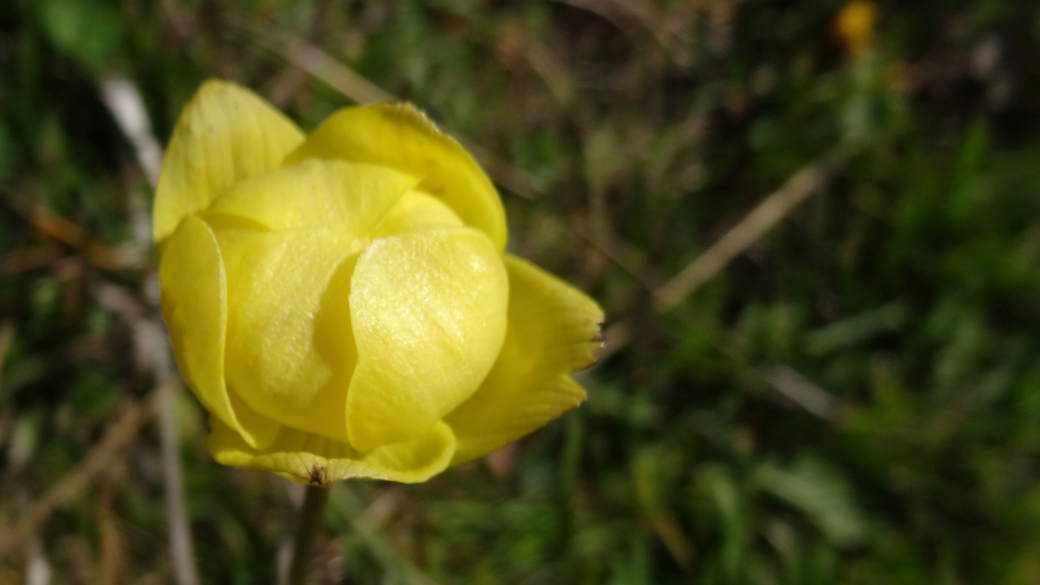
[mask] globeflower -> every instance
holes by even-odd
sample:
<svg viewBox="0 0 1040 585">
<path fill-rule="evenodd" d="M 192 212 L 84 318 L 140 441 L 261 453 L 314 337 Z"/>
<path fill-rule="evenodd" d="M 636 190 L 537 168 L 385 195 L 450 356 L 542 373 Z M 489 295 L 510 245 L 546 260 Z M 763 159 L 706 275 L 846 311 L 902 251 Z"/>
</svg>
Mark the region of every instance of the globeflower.
<svg viewBox="0 0 1040 585">
<path fill-rule="evenodd" d="M 503 207 L 494 187 L 471 156 L 409 104 L 384 104 L 347 108 L 334 113 L 309 136 L 247 89 L 223 81 L 208 81 L 184 108 L 168 147 L 154 198 L 154 237 L 159 257 L 161 307 L 181 376 L 210 414 L 209 452 L 221 464 L 269 470 L 298 482 L 322 485 L 354 477 L 419 483 L 453 465 L 470 461 L 527 434 L 582 402 L 586 393 L 568 374 L 593 363 L 603 311 L 586 295 L 522 259 L 504 252 L 507 234 Z"/>
<path fill-rule="evenodd" d="M 873 34 L 877 19 L 877 7 L 874 2 L 867 0 L 851 0 L 836 14 L 833 25 L 833 33 L 841 45 L 850 53 L 854 55 L 861 54 L 868 46 Z"/>
</svg>

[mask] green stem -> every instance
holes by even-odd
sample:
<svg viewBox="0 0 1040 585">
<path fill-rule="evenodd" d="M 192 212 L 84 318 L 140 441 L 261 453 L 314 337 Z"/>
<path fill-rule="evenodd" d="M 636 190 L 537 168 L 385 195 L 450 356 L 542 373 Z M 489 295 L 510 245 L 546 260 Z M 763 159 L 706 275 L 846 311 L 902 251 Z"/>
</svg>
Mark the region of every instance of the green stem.
<svg viewBox="0 0 1040 585">
<path fill-rule="evenodd" d="M 324 487 L 308 486 L 306 490 L 306 496 L 301 511 L 291 567 L 290 566 L 288 585 L 306 585 L 311 556 L 311 550 L 316 536 L 323 524 L 323 513 L 328 496 L 328 489 Z"/>
</svg>

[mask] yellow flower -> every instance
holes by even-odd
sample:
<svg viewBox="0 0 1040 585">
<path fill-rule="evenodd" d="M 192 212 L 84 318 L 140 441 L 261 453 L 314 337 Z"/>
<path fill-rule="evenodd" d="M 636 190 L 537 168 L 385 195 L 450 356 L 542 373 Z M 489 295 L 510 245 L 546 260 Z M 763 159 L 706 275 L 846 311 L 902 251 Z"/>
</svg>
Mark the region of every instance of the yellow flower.
<svg viewBox="0 0 1040 585">
<path fill-rule="evenodd" d="M 593 362 L 602 312 L 589 297 L 523 260 L 505 253 L 506 229 L 503 206 L 492 184 L 468 153 L 409 104 L 383 104 L 338 110 L 308 138 L 289 120 L 245 88 L 209 80 L 183 110 L 168 148 L 154 200 L 154 236 L 160 259 L 162 310 L 182 376 L 211 415 L 208 449 L 221 464 L 270 470 L 297 481 L 324 484 L 353 477 L 419 483 L 451 465 L 475 459 L 540 427 L 584 400 L 585 392 L 568 374 Z"/>
<path fill-rule="evenodd" d="M 836 37 L 849 53 L 856 55 L 861 53 L 868 45 L 873 33 L 877 18 L 877 7 L 875 3 L 867 0 L 853 0 L 845 5 L 837 14 L 834 21 L 834 33 Z"/>
</svg>

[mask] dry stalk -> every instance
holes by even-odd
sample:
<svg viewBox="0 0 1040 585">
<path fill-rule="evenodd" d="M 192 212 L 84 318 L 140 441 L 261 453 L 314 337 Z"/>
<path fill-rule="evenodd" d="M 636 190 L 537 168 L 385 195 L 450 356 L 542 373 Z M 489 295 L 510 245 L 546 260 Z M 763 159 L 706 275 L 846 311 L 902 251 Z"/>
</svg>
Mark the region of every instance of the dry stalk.
<svg viewBox="0 0 1040 585">
<path fill-rule="evenodd" d="M 769 195 L 764 200 L 706 251 L 689 264 L 677 275 L 654 292 L 654 308 L 659 312 L 665 312 L 676 307 L 700 286 L 720 273 L 732 260 L 745 251 L 791 212 L 795 207 L 821 188 L 825 180 L 825 172 L 818 165 L 809 165 L 790 177 L 781 188 Z"/>
<path fill-rule="evenodd" d="M 0 534 L 0 559 L 17 550 L 53 512 L 67 503 L 83 491 L 107 468 L 114 457 L 135 439 L 140 430 L 153 414 L 158 405 L 160 393 L 157 389 L 141 402 L 132 401 L 128 402 L 119 418 L 108 427 L 103 438 L 75 468 L 58 481 L 27 507 L 20 517 Z"/>
<path fill-rule="evenodd" d="M 153 371 L 158 389 L 156 391 L 157 413 L 170 546 L 177 585 L 197 585 L 199 578 L 193 550 L 178 449 L 177 425 L 175 418 L 175 393 L 179 386 L 174 368 L 169 358 L 170 350 L 163 325 L 156 317 L 148 317 L 155 311 L 146 311 L 128 294 L 121 299 L 117 287 L 101 287 L 101 293 L 108 291 L 115 302 L 111 308 L 127 321 L 134 329 L 139 365 L 146 365 Z M 154 136 L 141 95 L 134 84 L 125 79 L 111 78 L 101 82 L 102 94 L 120 129 L 133 146 L 138 163 L 154 189 L 157 183 L 163 155 L 161 146 Z M 137 214 L 145 214 L 145 218 L 134 218 L 148 223 L 147 213 L 138 207 Z M 143 248 L 149 245 L 148 239 L 137 243 Z M 102 293 L 98 299 L 104 304 L 106 299 Z"/>
<path fill-rule="evenodd" d="M 356 102 L 361 104 L 391 101 L 396 101 L 395 97 L 369 81 L 319 48 L 296 37 L 286 34 L 279 34 L 280 44 L 270 47 L 294 64 L 335 89 Z"/>
</svg>

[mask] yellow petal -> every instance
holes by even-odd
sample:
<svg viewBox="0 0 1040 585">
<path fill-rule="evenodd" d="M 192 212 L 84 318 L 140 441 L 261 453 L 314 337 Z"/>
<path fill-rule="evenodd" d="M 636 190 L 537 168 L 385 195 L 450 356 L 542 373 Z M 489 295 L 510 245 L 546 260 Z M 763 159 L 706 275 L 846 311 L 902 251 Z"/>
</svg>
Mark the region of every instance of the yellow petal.
<svg viewBox="0 0 1040 585">
<path fill-rule="evenodd" d="M 499 356 L 493 368 L 477 392 L 444 419 L 454 429 L 458 442 L 458 449 L 452 464 L 459 464 L 482 456 L 539 428 L 582 402 L 585 397 L 585 390 L 570 378 L 569 373 L 594 363 L 593 351 L 600 348 L 599 327 L 604 315 L 598 305 L 583 293 L 522 259 L 506 255 L 505 263 L 509 278 L 509 301 L 507 333 Z"/>
<path fill-rule="evenodd" d="M 219 222 L 227 217 L 247 220 L 275 230 L 306 228 L 328 228 L 349 234 L 358 239 L 367 238 L 404 193 L 418 185 L 418 179 L 391 168 L 372 164 L 330 160 L 308 159 L 298 163 L 264 173 L 238 183 L 214 201 L 204 216 Z"/>
<path fill-rule="evenodd" d="M 224 369 L 227 288 L 224 268 L 216 240 L 206 223 L 194 216 L 187 216 L 170 238 L 160 265 L 161 309 L 168 328 L 176 360 L 184 379 L 209 412 L 242 435 L 247 444 L 261 448 L 273 440 L 278 431 L 277 423 L 258 415 L 242 405 L 234 394 L 229 394 L 225 381 Z"/>
<path fill-rule="evenodd" d="M 346 441 L 346 393 L 356 357 L 352 336 L 348 297 L 356 252 L 353 238 L 325 228 L 273 231 L 217 227 L 214 231 L 223 256 L 227 282 L 228 314 L 226 370 L 228 384 L 253 410 L 282 424 Z"/>
<path fill-rule="evenodd" d="M 471 155 L 453 139 L 442 133 L 418 110 L 409 104 L 377 104 L 340 110 L 324 122 L 286 161 L 293 162 L 311 157 L 324 158 L 339 158 L 390 166 L 420 178 L 419 189 L 442 200 L 455 211 L 465 224 L 481 230 L 488 236 L 500 252 L 505 248 L 506 228 L 503 206 L 495 188 Z"/>
<path fill-rule="evenodd" d="M 225 465 L 258 469 L 275 472 L 299 483 L 322 485 L 351 478 L 387 480 L 408 483 L 423 482 L 447 468 L 455 450 L 456 442 L 450 428 L 441 421 L 410 441 L 382 446 L 366 453 L 359 453 L 348 444 L 294 429 L 284 428 L 272 445 L 265 449 L 257 450 L 244 443 L 238 435 L 217 420 L 211 420 L 212 429 L 206 445 L 216 461 Z"/>
<path fill-rule="evenodd" d="M 372 237 L 380 238 L 417 230 L 435 228 L 462 227 L 462 222 L 452 209 L 436 198 L 421 191 L 410 191 L 404 194 L 383 218 Z"/>
<path fill-rule="evenodd" d="M 206 81 L 182 111 L 165 154 L 156 190 L 153 214 L 153 236 L 158 244 L 171 235 L 184 216 L 205 210 L 215 198 L 238 181 L 280 166 L 286 155 L 300 145 L 304 136 L 293 123 L 249 90 L 231 83 L 219 81 Z"/>
<path fill-rule="evenodd" d="M 347 418 L 350 443 L 361 451 L 410 439 L 425 431 L 474 392 L 496 359 L 505 331 L 508 282 L 501 258 L 486 235 L 470 227 L 412 232 L 373 241 L 360 256 L 353 278 L 349 304 L 359 359 L 347 396 Z"/>
</svg>

